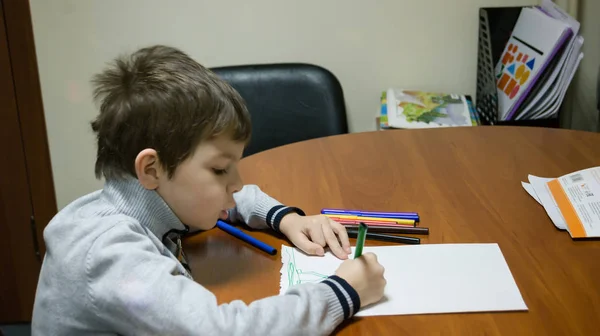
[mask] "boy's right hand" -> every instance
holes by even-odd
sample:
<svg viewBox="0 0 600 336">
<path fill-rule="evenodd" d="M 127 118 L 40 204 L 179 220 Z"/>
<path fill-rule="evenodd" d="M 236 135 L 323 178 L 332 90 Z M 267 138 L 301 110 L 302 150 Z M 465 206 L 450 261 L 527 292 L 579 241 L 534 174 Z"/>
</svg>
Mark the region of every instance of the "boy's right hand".
<svg viewBox="0 0 600 336">
<path fill-rule="evenodd" d="M 360 258 L 345 260 L 336 271 L 336 275 L 347 281 L 356 291 L 360 297 L 361 307 L 377 302 L 383 297 L 384 289 L 387 283 L 384 277 L 384 267 L 378 262 L 375 254 L 371 253 L 364 253 Z"/>
</svg>

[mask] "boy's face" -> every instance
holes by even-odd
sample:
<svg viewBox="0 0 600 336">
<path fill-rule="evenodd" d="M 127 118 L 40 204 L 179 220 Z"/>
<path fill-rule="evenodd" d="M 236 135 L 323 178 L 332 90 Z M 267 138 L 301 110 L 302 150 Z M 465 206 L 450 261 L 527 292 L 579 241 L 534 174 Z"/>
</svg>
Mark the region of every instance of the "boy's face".
<svg viewBox="0 0 600 336">
<path fill-rule="evenodd" d="M 202 142 L 198 145 L 193 154 L 178 166 L 172 178 L 168 178 L 166 172 L 159 174 L 157 191 L 183 223 L 195 229 L 207 230 L 215 226 L 217 219 L 226 219 L 226 210 L 235 207 L 233 194 L 241 189 L 243 185 L 237 169 L 237 164 L 243 155 L 244 144 L 232 141 L 228 136 L 220 136 L 213 139 Z"/>
</svg>

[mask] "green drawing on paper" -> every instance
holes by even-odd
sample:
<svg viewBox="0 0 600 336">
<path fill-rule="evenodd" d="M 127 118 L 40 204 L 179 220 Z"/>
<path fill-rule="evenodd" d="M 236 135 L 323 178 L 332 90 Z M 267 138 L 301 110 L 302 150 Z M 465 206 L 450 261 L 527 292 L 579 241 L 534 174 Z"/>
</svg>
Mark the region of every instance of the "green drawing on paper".
<svg viewBox="0 0 600 336">
<path fill-rule="evenodd" d="M 304 271 L 300 269 L 296 268 L 295 259 L 295 254 L 293 249 L 285 250 L 289 257 L 288 270 L 288 287 L 304 283 L 308 283 L 319 282 L 327 278 L 329 276 L 311 271 Z"/>
</svg>

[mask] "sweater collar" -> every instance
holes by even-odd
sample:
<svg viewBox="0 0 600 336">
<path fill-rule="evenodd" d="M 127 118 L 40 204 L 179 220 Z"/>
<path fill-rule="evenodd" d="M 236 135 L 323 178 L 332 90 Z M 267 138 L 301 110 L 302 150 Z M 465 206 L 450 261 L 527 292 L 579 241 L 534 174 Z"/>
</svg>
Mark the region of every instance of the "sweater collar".
<svg viewBox="0 0 600 336">
<path fill-rule="evenodd" d="M 149 190 L 143 187 L 136 178 L 129 177 L 122 179 L 110 179 L 105 182 L 103 193 L 104 197 L 116 207 L 118 211 L 137 220 L 154 234 L 161 242 L 167 233 L 174 232 L 180 234 L 187 233 L 189 229 L 179 219 L 158 193 L 154 190 Z"/>
</svg>

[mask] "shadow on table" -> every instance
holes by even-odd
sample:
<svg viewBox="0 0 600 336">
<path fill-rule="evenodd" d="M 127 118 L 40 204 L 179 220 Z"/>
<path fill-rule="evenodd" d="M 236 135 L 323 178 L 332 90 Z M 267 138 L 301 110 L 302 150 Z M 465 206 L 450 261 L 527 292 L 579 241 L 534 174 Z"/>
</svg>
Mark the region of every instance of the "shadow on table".
<svg viewBox="0 0 600 336">
<path fill-rule="evenodd" d="M 193 237 L 184 244 L 184 249 L 195 281 L 205 286 L 220 285 L 249 277 L 251 274 L 265 272 L 266 269 L 272 268 L 273 258 L 280 258 L 279 254 L 274 256 L 271 256 L 235 238 L 228 236 L 210 236 L 204 239 L 197 240 Z"/>
</svg>

